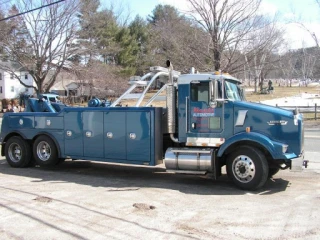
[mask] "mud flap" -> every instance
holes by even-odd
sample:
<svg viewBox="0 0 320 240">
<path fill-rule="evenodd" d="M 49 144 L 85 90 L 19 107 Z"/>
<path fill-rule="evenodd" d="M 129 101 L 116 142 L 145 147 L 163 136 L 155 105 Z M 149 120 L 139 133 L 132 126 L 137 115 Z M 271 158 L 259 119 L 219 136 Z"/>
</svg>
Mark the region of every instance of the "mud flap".
<svg viewBox="0 0 320 240">
<path fill-rule="evenodd" d="M 219 160 L 217 156 L 217 151 L 218 153 L 217 149 L 214 149 L 212 152 L 212 169 L 214 180 L 217 180 L 218 177 L 221 176 L 221 168 Z"/>
</svg>

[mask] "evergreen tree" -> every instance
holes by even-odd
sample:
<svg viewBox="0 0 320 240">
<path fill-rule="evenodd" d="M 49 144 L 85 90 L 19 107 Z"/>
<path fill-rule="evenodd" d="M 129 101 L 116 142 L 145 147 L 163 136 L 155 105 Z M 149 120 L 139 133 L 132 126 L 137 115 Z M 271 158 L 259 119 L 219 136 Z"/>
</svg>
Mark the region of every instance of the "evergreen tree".
<svg viewBox="0 0 320 240">
<path fill-rule="evenodd" d="M 124 27 L 118 32 L 117 37 L 117 41 L 118 41 L 121 48 L 117 56 L 117 63 L 125 68 L 123 72 L 122 73 L 126 75 L 133 75 L 136 71 L 135 67 L 137 55 L 139 48 L 138 44 L 135 38 L 130 34 L 130 30 L 128 28 Z"/>
<path fill-rule="evenodd" d="M 99 54 L 103 57 L 103 62 L 109 64 L 116 64 L 118 63 L 116 57 L 120 50 L 120 46 L 117 40 L 117 36 L 119 33 L 120 29 L 117 22 L 115 17 L 113 11 L 109 10 L 104 10 L 100 12 L 99 11 L 98 16 L 99 28 L 97 32 L 98 36 L 97 41 L 97 46 L 99 50 Z"/>
<path fill-rule="evenodd" d="M 150 39 L 148 34 L 149 30 L 149 28 L 146 22 L 138 15 L 134 19 L 129 26 L 130 34 L 135 40 L 138 46 L 138 48 L 133 53 L 136 57 L 135 67 L 136 69 L 136 74 L 138 75 L 142 75 L 144 70 L 148 67 L 150 66 L 150 61 L 148 61 L 148 56 L 150 53 Z"/>
<path fill-rule="evenodd" d="M 181 17 L 178 12 L 178 10 L 174 7 L 170 5 L 164 5 L 158 4 L 152 12 L 152 15 L 149 15 L 148 18 L 148 22 L 154 25 L 159 24 L 166 22 L 171 22 L 171 23 L 176 20 L 181 19 Z"/>
<path fill-rule="evenodd" d="M 78 16 L 80 25 L 80 29 L 78 32 L 79 43 L 79 47 L 84 49 L 83 55 L 85 63 L 89 63 L 95 55 L 97 55 L 97 33 L 99 29 L 97 22 L 98 9 L 100 5 L 100 0 L 80 0 L 80 7 Z"/>
</svg>

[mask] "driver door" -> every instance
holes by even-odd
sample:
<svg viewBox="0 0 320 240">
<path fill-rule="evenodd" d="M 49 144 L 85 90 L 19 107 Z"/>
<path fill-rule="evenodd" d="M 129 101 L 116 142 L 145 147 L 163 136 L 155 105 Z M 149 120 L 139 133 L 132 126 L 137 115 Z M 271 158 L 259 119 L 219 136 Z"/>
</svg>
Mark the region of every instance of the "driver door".
<svg viewBox="0 0 320 240">
<path fill-rule="evenodd" d="M 195 141 L 196 138 L 221 138 L 224 124 L 224 103 L 220 102 L 214 107 L 210 107 L 210 95 L 211 97 L 210 88 L 210 81 L 209 80 L 205 81 L 195 81 L 191 82 L 190 89 L 189 108 L 190 110 L 188 114 L 188 130 L 187 134 L 188 142 L 190 142 L 190 140 Z"/>
</svg>

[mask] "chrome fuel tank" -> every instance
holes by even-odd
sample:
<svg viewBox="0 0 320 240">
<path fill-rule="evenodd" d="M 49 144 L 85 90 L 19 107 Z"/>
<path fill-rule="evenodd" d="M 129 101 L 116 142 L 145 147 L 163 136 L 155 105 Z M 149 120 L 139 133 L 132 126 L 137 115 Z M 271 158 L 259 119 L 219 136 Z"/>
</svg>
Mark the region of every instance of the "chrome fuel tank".
<svg viewBox="0 0 320 240">
<path fill-rule="evenodd" d="M 165 158 L 164 160 L 166 169 L 171 170 L 176 170 L 197 171 L 211 171 L 212 169 L 212 161 L 213 151 L 210 149 L 194 149 L 174 148 L 168 148 L 165 154 Z"/>
</svg>

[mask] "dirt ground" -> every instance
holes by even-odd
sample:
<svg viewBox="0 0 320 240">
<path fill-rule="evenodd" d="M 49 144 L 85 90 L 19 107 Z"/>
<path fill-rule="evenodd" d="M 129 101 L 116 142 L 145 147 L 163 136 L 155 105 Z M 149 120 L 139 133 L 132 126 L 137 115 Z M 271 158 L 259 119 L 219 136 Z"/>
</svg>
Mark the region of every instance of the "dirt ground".
<svg viewBox="0 0 320 240">
<path fill-rule="evenodd" d="M 54 168 L 37 168 L 15 169 L 10 167 L 3 158 L 0 158 L 0 239 L 7 239 L 197 239 L 320 239 L 320 173 L 309 169 L 298 172 L 282 171 L 268 181 L 264 188 L 255 192 L 248 192 L 237 189 L 225 175 L 216 181 L 208 177 L 168 174 L 163 168 L 155 168 L 131 167 L 98 163 L 67 161 Z"/>
</svg>

